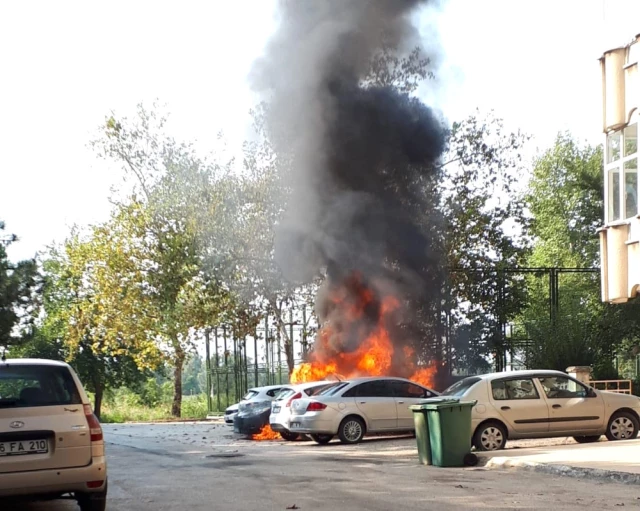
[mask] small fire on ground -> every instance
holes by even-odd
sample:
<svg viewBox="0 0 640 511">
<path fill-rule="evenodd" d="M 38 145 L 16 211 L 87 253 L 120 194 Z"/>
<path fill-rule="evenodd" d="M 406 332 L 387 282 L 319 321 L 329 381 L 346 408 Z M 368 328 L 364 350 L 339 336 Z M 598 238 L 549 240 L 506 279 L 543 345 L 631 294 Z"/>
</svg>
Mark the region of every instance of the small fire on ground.
<svg viewBox="0 0 640 511">
<path fill-rule="evenodd" d="M 277 432 L 273 431 L 270 425 L 265 425 L 259 433 L 252 435 L 252 440 L 262 441 L 275 440 L 281 440 L 281 435 Z"/>
<path fill-rule="evenodd" d="M 365 284 L 359 273 L 353 273 L 343 284 L 332 289 L 329 294 L 329 320 L 318 332 L 310 362 L 302 364 L 294 369 L 291 375 L 291 383 L 297 383 L 322 380 L 333 375 L 339 375 L 349 378 L 365 376 L 384 376 L 388 375 L 405 377 L 432 389 L 437 369 L 436 362 L 420 367 L 416 362 L 415 352 L 412 347 L 393 339 L 389 327 L 395 323 L 395 319 L 401 308 L 401 303 L 397 298 Z M 346 348 L 347 343 L 356 348 L 350 350 Z"/>
</svg>

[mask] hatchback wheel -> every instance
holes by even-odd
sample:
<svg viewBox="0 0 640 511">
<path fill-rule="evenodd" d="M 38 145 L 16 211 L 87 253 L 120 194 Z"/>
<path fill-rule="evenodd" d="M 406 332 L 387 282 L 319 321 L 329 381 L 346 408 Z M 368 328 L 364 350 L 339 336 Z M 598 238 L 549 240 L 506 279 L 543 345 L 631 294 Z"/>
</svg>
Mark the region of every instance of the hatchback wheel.
<svg viewBox="0 0 640 511">
<path fill-rule="evenodd" d="M 281 437 L 285 440 L 288 441 L 293 441 L 297 440 L 299 436 L 297 433 L 293 433 L 287 430 L 285 430 L 279 432 Z"/>
<path fill-rule="evenodd" d="M 478 451 L 491 451 L 503 449 L 505 446 L 507 438 L 506 430 L 503 425 L 497 422 L 489 422 L 480 426 L 476 431 L 473 438 L 473 444 Z"/>
<path fill-rule="evenodd" d="M 639 428 L 638 419 L 632 414 L 628 412 L 616 412 L 610 420 L 606 433 L 607 439 L 611 441 L 618 440 L 633 439 L 637 437 Z"/>
<path fill-rule="evenodd" d="M 319 444 L 323 445 L 327 444 L 333 439 L 333 435 L 325 434 L 311 434 L 310 436 L 312 440 Z"/>
<path fill-rule="evenodd" d="M 363 439 L 365 432 L 365 426 L 363 421 L 357 417 L 347 417 L 341 422 L 338 433 L 341 442 L 347 444 L 354 444 L 358 443 Z"/>
</svg>

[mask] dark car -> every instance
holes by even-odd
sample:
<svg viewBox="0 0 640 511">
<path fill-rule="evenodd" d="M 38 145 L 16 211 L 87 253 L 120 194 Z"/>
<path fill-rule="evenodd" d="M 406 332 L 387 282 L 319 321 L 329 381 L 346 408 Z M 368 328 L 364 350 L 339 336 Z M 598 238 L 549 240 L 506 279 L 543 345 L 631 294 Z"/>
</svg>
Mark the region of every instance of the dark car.
<svg viewBox="0 0 640 511">
<path fill-rule="evenodd" d="M 269 424 L 269 419 L 271 412 L 271 400 L 254 402 L 240 403 L 238 411 L 233 420 L 234 433 L 246 435 L 253 435 L 259 433 L 263 428 Z"/>
</svg>

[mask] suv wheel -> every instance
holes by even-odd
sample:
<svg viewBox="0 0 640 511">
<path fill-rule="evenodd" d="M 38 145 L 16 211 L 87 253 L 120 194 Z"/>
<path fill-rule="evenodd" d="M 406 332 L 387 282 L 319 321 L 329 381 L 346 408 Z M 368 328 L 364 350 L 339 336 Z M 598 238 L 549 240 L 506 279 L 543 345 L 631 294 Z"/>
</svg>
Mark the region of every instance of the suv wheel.
<svg viewBox="0 0 640 511">
<path fill-rule="evenodd" d="M 76 495 L 77 501 L 81 511 L 106 511 L 107 484 L 105 482 L 105 487 L 103 491 L 99 492 L 89 493 L 82 493 Z"/>
</svg>

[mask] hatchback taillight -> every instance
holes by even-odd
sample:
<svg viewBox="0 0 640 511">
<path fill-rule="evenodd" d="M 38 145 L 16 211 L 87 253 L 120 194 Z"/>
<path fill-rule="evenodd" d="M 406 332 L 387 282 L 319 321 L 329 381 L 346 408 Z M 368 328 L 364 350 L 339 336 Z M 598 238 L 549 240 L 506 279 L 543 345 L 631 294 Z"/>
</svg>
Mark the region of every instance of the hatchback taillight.
<svg viewBox="0 0 640 511">
<path fill-rule="evenodd" d="M 293 400 L 299 399 L 303 396 L 302 395 L 301 393 L 296 393 L 286 402 L 285 407 L 290 407 Z"/>
<path fill-rule="evenodd" d="M 97 442 L 103 440 L 103 432 L 99 421 L 93 412 L 91 406 L 84 404 L 84 411 L 90 431 L 90 438 L 92 442 Z"/>
<path fill-rule="evenodd" d="M 309 403 L 307 407 L 307 411 L 320 411 L 326 409 L 327 405 L 323 403 L 315 401 L 313 401 Z"/>
</svg>

